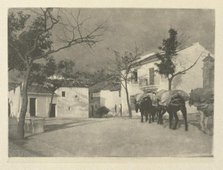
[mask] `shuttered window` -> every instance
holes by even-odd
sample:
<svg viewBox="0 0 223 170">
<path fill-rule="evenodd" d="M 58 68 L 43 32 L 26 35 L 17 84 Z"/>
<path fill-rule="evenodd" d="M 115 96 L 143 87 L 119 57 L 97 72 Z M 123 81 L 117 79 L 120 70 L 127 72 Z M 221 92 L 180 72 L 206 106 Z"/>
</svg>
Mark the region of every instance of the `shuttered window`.
<svg viewBox="0 0 223 170">
<path fill-rule="evenodd" d="M 154 68 L 150 68 L 149 71 L 149 83 L 150 85 L 154 85 L 154 77 L 155 79 L 154 75 L 155 76 L 154 72 Z"/>
</svg>

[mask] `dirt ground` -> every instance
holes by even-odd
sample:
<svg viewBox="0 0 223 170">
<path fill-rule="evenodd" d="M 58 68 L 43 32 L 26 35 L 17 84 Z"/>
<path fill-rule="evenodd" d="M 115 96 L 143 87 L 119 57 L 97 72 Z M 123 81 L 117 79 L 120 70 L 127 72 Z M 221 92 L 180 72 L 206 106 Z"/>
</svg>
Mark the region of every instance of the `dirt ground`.
<svg viewBox="0 0 223 170">
<path fill-rule="evenodd" d="M 33 156 L 38 157 L 97 157 L 95 156 L 106 157 L 116 156 L 123 157 L 156 157 L 160 156 L 164 157 L 171 156 L 175 157 L 176 156 L 186 157 L 195 156 L 212 156 L 212 152 L 213 136 L 208 135 L 203 133 L 199 130 L 199 126 L 196 115 L 192 118 L 189 116 L 189 131 L 184 131 L 184 126 L 183 121 L 177 130 L 170 130 L 167 121 L 161 126 L 155 122 L 151 124 L 147 123 L 141 123 L 139 118 L 134 118 L 130 119 L 126 118 L 80 119 L 47 119 L 45 125 L 45 132 L 40 134 L 32 135 L 27 136 L 25 140 L 16 140 L 9 137 L 9 157 L 29 157 Z"/>
</svg>

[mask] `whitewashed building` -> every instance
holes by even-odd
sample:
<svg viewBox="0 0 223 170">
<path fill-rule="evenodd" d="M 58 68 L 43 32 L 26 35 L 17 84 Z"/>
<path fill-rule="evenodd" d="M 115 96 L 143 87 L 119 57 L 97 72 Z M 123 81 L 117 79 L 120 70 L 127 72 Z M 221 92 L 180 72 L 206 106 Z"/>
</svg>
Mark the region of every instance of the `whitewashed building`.
<svg viewBox="0 0 223 170">
<path fill-rule="evenodd" d="M 48 115 L 49 108 L 49 104 L 51 99 L 51 95 L 49 91 L 45 88 L 41 86 L 35 85 L 33 85 L 28 88 L 28 100 L 27 111 L 26 116 L 28 117 L 32 116 L 47 117 L 53 117 L 57 116 L 53 112 L 56 111 L 54 107 L 52 110 L 52 114 Z M 9 109 L 10 111 L 9 116 L 18 118 L 19 116 L 20 111 L 22 102 L 22 96 L 21 89 L 22 85 L 20 84 L 21 85 L 16 85 L 13 89 L 11 84 L 11 88 L 9 90 L 8 100 L 9 104 Z M 56 106 L 56 94 L 55 97 L 52 103 L 53 103 L 53 106 Z"/>
<path fill-rule="evenodd" d="M 98 83 L 89 88 L 89 96 L 90 94 L 89 101 L 89 111 L 90 117 L 95 117 L 95 112 L 96 112 L 98 108 L 105 106 L 107 108 L 112 112 L 118 114 L 120 114 L 121 100 L 121 92 L 120 85 L 119 83 L 115 83 L 110 79 Z"/>
<path fill-rule="evenodd" d="M 89 105 L 89 95 L 88 88 L 82 87 L 62 87 L 56 90 L 55 93 L 52 104 L 51 113 L 48 113 L 50 105 L 51 95 L 49 91 L 45 88 L 41 86 L 37 85 L 33 85 L 28 88 L 28 100 L 27 111 L 26 116 L 28 117 L 32 116 L 47 117 L 85 117 L 89 117 L 88 111 Z M 21 91 L 21 85 L 13 85 L 9 88 L 8 97 L 9 117 L 19 117 L 22 102 Z"/>
<path fill-rule="evenodd" d="M 204 80 L 203 71 L 204 62 L 203 60 L 207 57 L 215 59 L 213 54 L 212 54 L 202 46 L 198 43 L 196 43 L 191 46 L 177 52 L 177 55 L 173 58 L 176 66 L 176 72 L 181 71 L 189 67 L 198 59 L 197 64 L 185 73 L 187 74 L 181 74 L 175 77 L 172 82 L 172 89 L 180 89 L 190 93 L 191 89 L 203 87 Z M 130 76 L 131 80 L 128 84 L 129 95 L 132 109 L 134 110 L 134 102 L 136 95 L 144 92 L 155 91 L 163 89 L 168 89 L 168 79 L 156 72 L 157 68 L 156 63 L 160 62 L 156 56 L 156 53 L 149 53 L 151 54 L 142 55 L 135 63 L 135 67 L 131 70 L 132 72 Z M 128 111 L 125 89 L 121 88 L 121 94 L 122 98 L 121 98 L 123 113 L 127 115 Z M 189 112 L 192 112 L 196 109 L 192 107 L 191 108 L 187 107 Z M 134 111 L 133 114 L 137 114 Z M 213 75 L 213 70 L 212 73 Z"/>
<path fill-rule="evenodd" d="M 59 117 L 71 117 L 84 118 L 88 118 L 89 116 L 88 112 L 89 106 L 89 92 L 88 88 L 84 87 L 62 87 L 58 89 L 55 92 L 57 100 L 57 104 L 56 111 L 57 112 L 56 116 Z"/>
</svg>

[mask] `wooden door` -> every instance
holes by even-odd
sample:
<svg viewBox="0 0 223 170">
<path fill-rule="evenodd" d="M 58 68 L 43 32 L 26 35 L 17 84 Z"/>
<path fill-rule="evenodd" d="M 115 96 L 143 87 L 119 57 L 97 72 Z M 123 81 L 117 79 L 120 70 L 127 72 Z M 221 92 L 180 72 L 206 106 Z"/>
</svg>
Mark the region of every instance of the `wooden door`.
<svg viewBox="0 0 223 170">
<path fill-rule="evenodd" d="M 56 109 L 56 104 L 52 104 L 51 107 L 51 111 L 49 116 L 52 117 L 56 117 L 56 113 L 55 115 Z"/>
<path fill-rule="evenodd" d="M 30 98 L 30 116 L 36 116 L 36 98 Z"/>
</svg>

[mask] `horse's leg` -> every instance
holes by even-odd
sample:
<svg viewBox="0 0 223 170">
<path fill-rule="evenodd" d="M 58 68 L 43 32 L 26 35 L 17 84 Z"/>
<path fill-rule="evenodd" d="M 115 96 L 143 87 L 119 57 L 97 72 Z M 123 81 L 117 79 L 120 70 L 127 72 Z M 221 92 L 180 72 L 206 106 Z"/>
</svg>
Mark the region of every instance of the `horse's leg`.
<svg viewBox="0 0 223 170">
<path fill-rule="evenodd" d="M 188 127 L 187 118 L 187 111 L 185 106 L 184 105 L 181 109 L 181 111 L 183 115 L 185 123 L 185 131 L 188 131 Z"/>
<path fill-rule="evenodd" d="M 209 135 L 213 135 L 213 125 L 214 119 L 213 121 L 214 117 L 212 116 L 210 116 L 208 117 L 210 121 L 209 134 Z"/>
<path fill-rule="evenodd" d="M 152 122 L 154 122 L 155 114 L 155 110 L 152 110 L 152 116 L 151 114 L 152 118 Z"/>
<path fill-rule="evenodd" d="M 162 108 L 159 115 L 160 123 L 161 124 L 163 124 L 163 116 L 166 111 L 164 108 Z"/>
<path fill-rule="evenodd" d="M 141 110 L 140 114 L 141 112 L 141 122 L 143 122 L 143 112 Z"/>
<path fill-rule="evenodd" d="M 204 119 L 204 125 L 205 133 L 208 133 L 208 121 L 209 117 L 207 116 L 205 116 Z"/>
<path fill-rule="evenodd" d="M 153 122 L 152 121 L 152 116 L 151 112 L 148 113 L 149 117 L 149 123 Z"/>
<path fill-rule="evenodd" d="M 148 111 L 145 111 L 146 123 L 148 120 Z"/>
<path fill-rule="evenodd" d="M 160 116 L 161 114 L 161 110 L 159 108 L 157 111 L 157 124 L 161 124 L 161 120 Z"/>
<path fill-rule="evenodd" d="M 200 115 L 200 122 L 201 130 L 205 133 L 204 120 L 205 117 L 203 112 L 201 111 L 199 111 Z"/>
<path fill-rule="evenodd" d="M 156 119 L 158 123 L 158 111 L 156 109 L 155 113 L 154 122 Z"/>
<path fill-rule="evenodd" d="M 173 114 L 175 119 L 175 124 L 173 129 L 176 129 L 177 127 L 177 126 L 179 119 L 177 113 L 178 112 L 174 112 Z"/>
<path fill-rule="evenodd" d="M 171 130 L 172 126 L 173 113 L 172 113 L 168 111 L 169 115 L 169 127 Z"/>
</svg>

